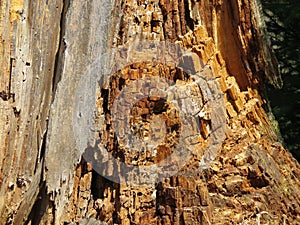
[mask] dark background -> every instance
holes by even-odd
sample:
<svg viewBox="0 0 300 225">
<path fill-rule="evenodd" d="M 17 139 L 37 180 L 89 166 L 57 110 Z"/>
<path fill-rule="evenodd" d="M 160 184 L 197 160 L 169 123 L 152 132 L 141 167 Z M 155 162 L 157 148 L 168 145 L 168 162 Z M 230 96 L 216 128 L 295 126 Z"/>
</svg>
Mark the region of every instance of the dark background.
<svg viewBox="0 0 300 225">
<path fill-rule="evenodd" d="M 273 113 L 279 124 L 280 130 L 283 140 L 285 146 L 294 156 L 300 163 L 300 79 L 300 21 L 300 0 L 262 0 L 262 8 L 264 13 L 268 34 L 274 51 L 278 61 L 283 83 L 283 87 L 280 89 L 276 89 L 267 82 L 267 91 Z"/>
</svg>

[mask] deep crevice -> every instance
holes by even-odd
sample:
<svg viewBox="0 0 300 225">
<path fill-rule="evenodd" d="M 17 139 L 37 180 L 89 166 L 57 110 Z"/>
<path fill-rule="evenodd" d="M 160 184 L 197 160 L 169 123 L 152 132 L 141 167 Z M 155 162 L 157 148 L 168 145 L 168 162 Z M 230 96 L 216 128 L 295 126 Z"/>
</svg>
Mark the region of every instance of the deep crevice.
<svg viewBox="0 0 300 225">
<path fill-rule="evenodd" d="M 56 54 L 55 60 L 54 71 L 54 76 L 52 82 L 52 96 L 53 94 L 52 102 L 54 99 L 55 93 L 57 89 L 58 84 L 61 79 L 62 67 L 63 66 L 62 63 L 63 62 L 62 58 L 64 57 L 64 53 L 67 47 L 67 45 L 64 38 L 66 27 L 66 15 L 68 11 L 70 4 L 70 0 L 64 0 L 63 2 L 63 6 L 61 14 L 60 23 L 60 40 L 58 50 Z"/>
<path fill-rule="evenodd" d="M 109 90 L 107 89 L 103 89 L 102 87 L 101 91 L 101 95 L 103 99 L 103 109 L 105 113 L 109 112 L 108 108 L 109 98 Z"/>
<path fill-rule="evenodd" d="M 47 209 L 50 207 L 52 207 L 49 195 L 47 195 L 46 187 L 46 183 L 45 181 L 41 184 L 40 188 L 39 193 L 32 208 L 28 217 L 25 223 L 24 222 L 25 225 L 29 224 L 34 225 L 38 225 L 40 224 L 42 220 L 44 215 L 47 215 Z"/>
<path fill-rule="evenodd" d="M 114 198 L 110 200 L 116 204 L 114 204 L 115 208 L 113 214 L 113 223 L 116 224 L 120 224 L 121 222 L 119 215 L 120 209 L 121 211 L 120 194 L 120 184 L 109 180 L 104 177 L 100 175 L 94 170 L 92 170 L 91 194 L 92 194 L 94 200 L 101 199 L 105 199 L 105 190 L 110 189 L 110 192 L 114 192 L 112 191 L 115 190 L 115 198 Z M 101 216 L 98 217 L 102 222 L 105 218 Z M 100 214 L 100 212 L 97 213 Z"/>
<path fill-rule="evenodd" d="M 38 150 L 38 152 L 35 163 L 34 173 L 36 173 L 38 168 L 38 165 L 41 163 L 45 156 L 46 147 L 47 133 L 48 131 L 47 128 L 43 136 L 42 141 L 41 149 L 39 149 Z M 38 138 L 37 143 L 38 147 L 39 148 L 40 144 L 39 143 L 39 138 L 40 138 L 38 134 L 37 136 L 37 140 Z M 39 132 L 38 133 L 39 135 Z"/>
<path fill-rule="evenodd" d="M 185 13 L 186 24 L 189 29 L 194 30 L 194 22 L 192 18 L 190 16 L 190 12 L 189 8 L 188 1 L 184 1 L 184 5 Z"/>
<path fill-rule="evenodd" d="M 40 153 L 39 162 L 43 161 L 42 160 L 45 156 L 46 149 L 47 139 L 47 135 L 48 131 L 47 129 L 43 137 L 41 149 L 40 151 L 41 151 Z"/>
</svg>

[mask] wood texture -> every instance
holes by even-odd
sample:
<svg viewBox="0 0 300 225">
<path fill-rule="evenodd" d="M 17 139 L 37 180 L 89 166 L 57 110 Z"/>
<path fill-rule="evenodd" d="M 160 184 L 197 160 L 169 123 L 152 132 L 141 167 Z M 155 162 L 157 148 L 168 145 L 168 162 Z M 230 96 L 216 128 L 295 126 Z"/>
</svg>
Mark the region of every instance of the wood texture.
<svg viewBox="0 0 300 225">
<path fill-rule="evenodd" d="M 264 94 L 263 77 L 269 77 L 278 87 L 282 84 L 276 70 L 276 62 L 265 38 L 257 2 L 241 0 L 218 1 L 178 0 L 134 0 L 120 1 L 96 0 L 86 1 L 9 0 L 0 2 L 0 62 L 1 66 L 0 89 L 0 192 L 0 224 L 201 224 L 300 224 L 300 165 L 279 143 L 269 118 L 270 114 Z M 189 145 L 193 145 L 193 156 L 187 165 L 174 175 L 154 184 L 130 185 L 109 180 L 112 174 L 122 180 L 119 164 L 111 166 L 110 161 L 102 161 L 104 170 L 99 174 L 88 153 L 94 153 L 92 148 L 87 148 L 84 157 L 76 133 L 86 137 L 89 131 L 84 128 L 74 131 L 74 101 L 81 81 L 95 63 L 99 63 L 104 72 L 115 71 L 109 76 L 99 76 L 101 89 L 81 89 L 87 99 L 94 96 L 101 139 L 111 154 L 129 164 L 146 165 L 161 161 L 172 152 L 172 144 L 176 143 L 176 135 L 169 135 L 165 144 L 160 146 L 154 156 L 144 156 L 128 151 L 111 131 L 113 103 L 124 88 L 145 77 L 153 77 L 158 75 L 174 82 L 176 89 L 166 91 L 168 97 L 175 95 L 184 102 L 194 101 L 195 108 L 205 109 L 199 114 L 200 130 L 195 139 L 189 139 Z M 154 96 L 137 102 L 133 110 L 137 119 L 132 122 L 144 130 L 134 132 L 142 137 L 147 135 L 147 127 L 158 128 L 150 124 L 150 114 L 163 115 L 164 120 L 175 133 L 183 130 L 171 108 Z M 188 65 L 190 71 L 171 65 L 149 62 L 123 62 L 122 49 L 131 55 L 132 59 L 142 60 L 144 56 L 150 57 L 153 51 L 138 53 L 135 41 L 148 43 L 161 42 L 170 43 L 188 51 L 178 60 L 178 65 Z M 199 171 L 203 147 L 207 146 L 213 137 L 222 142 L 216 158 L 208 168 Z M 213 114 L 205 103 L 212 93 L 219 93 L 225 108 L 214 106 Z M 224 119 L 224 128 L 212 129 L 212 123 Z M 136 82 L 135 93 L 144 92 L 143 87 Z M 210 79 L 200 80 L 204 75 Z M 125 126 L 121 120 L 119 128 Z M 186 97 L 187 93 L 195 93 Z"/>
</svg>

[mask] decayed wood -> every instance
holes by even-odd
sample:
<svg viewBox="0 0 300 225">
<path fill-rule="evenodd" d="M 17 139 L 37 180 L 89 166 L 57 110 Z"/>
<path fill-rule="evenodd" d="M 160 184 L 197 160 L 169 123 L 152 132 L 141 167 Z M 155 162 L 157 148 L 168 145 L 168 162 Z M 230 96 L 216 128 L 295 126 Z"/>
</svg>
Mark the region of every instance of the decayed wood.
<svg viewBox="0 0 300 225">
<path fill-rule="evenodd" d="M 0 61 L 1 65 L 0 90 L 0 121 L 2 129 L 0 133 L 0 224 L 95 224 L 99 223 L 116 224 L 224 224 L 264 222 L 275 224 L 297 224 L 300 219 L 300 166 L 279 143 L 265 109 L 266 100 L 263 94 L 263 76 L 272 77 L 274 83 L 280 86 L 280 79 L 276 73 L 276 63 L 264 37 L 258 3 L 241 0 L 219 1 L 176 0 L 172 1 L 161 0 L 149 1 L 140 0 L 120 1 L 95 0 L 91 1 L 40 1 L 15 0 L 0 2 Z M 103 76 L 99 83 L 102 89 L 95 93 L 89 88 L 79 90 L 87 97 L 96 93 L 97 115 L 102 141 L 113 155 L 133 164 L 150 163 L 143 161 L 143 154 L 138 157 L 124 147 L 109 130 L 113 125 L 113 104 L 120 92 L 132 84 L 136 84 L 134 92 L 143 92 L 143 88 L 137 81 L 144 76 L 152 77 L 156 75 L 175 81 L 175 89 L 169 89 L 165 92 L 169 99 L 180 97 L 184 111 L 193 103 L 194 110 L 198 113 L 200 131 L 187 141 L 193 146 L 193 156 L 188 165 L 176 174 L 155 184 L 130 185 L 105 179 L 113 174 L 121 179 L 119 166 L 111 166 L 110 161 L 102 160 L 104 171 L 99 172 L 90 157 L 94 151 L 93 146 L 88 146 L 83 159 L 81 145 L 77 139 L 81 136 L 85 137 L 89 131 L 80 127 L 74 133 L 74 102 L 83 78 L 88 75 L 92 65 L 99 64 L 106 74 L 112 73 L 110 77 Z M 163 114 L 162 119 L 175 132 L 148 160 L 158 162 L 170 154 L 172 144 L 176 143 L 176 132 L 183 131 L 171 106 L 154 96 L 138 101 L 134 107 L 136 118 L 132 123 L 140 129 L 134 133 L 142 137 L 150 126 L 158 130 L 162 127 L 150 123 L 147 114 Z M 163 40 L 187 51 L 178 61 L 179 67 L 146 62 L 126 61 L 132 59 L 143 61 L 144 57 L 153 57 L 157 50 L 138 52 L 135 41 L 153 44 Z M 204 153 L 203 149 L 214 134 L 221 147 L 214 162 L 201 172 L 198 166 L 203 154 L 208 157 L 214 152 Z M 220 93 L 225 105 L 205 105 L 212 93 Z M 225 121 L 219 130 L 213 128 L 215 120 Z M 121 119 L 118 129 L 126 126 Z M 124 51 L 130 55 L 124 60 Z M 125 100 L 130 100 L 131 94 Z"/>
<path fill-rule="evenodd" d="M 31 208 L 21 207 L 26 211 L 22 212 L 17 212 L 24 199 L 33 198 L 39 190 L 40 177 L 36 178 L 40 172 L 41 162 L 45 152 L 45 139 L 48 123 L 50 106 L 52 99 L 52 83 L 54 75 L 54 66 L 56 53 L 59 42 L 60 18 L 62 7 L 62 1 L 53 1 L 49 4 L 45 1 L 0 1 L 0 7 L 1 11 L 0 22 L 1 31 L 0 35 L 1 63 L 0 113 L 1 117 L 0 145 L 1 153 L 1 170 L 0 174 L 1 180 L 1 201 L 0 206 L 1 224 L 9 223 L 15 219 L 15 215 L 28 215 Z M 28 207 L 34 204 L 28 203 Z M 38 184 L 34 184 L 37 179 Z"/>
</svg>

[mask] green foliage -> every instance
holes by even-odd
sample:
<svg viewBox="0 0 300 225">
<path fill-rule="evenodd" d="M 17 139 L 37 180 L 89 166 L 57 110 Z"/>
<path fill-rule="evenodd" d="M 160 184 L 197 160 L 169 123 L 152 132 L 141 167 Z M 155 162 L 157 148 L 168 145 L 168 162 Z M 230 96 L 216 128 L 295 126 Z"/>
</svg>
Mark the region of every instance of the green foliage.
<svg viewBox="0 0 300 225">
<path fill-rule="evenodd" d="M 272 46 L 279 63 L 280 70 L 284 85 L 281 90 L 277 90 L 268 85 L 268 94 L 271 101 L 271 105 L 275 116 L 279 123 L 280 129 L 287 148 L 293 153 L 296 158 L 300 161 L 300 97 L 300 0 L 262 0 L 263 9 L 265 14 L 265 19 Z"/>
</svg>

